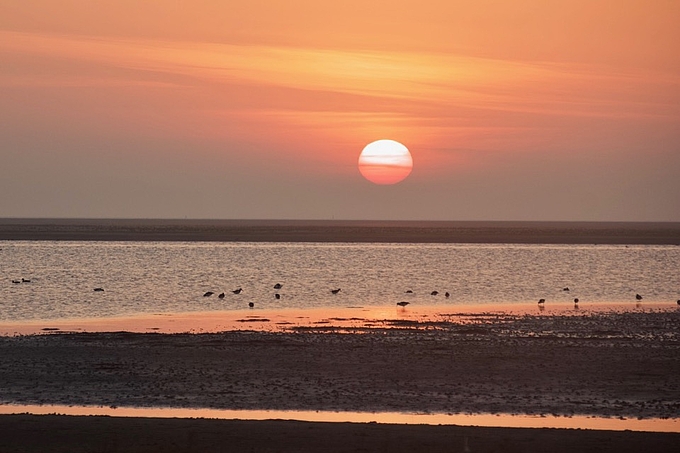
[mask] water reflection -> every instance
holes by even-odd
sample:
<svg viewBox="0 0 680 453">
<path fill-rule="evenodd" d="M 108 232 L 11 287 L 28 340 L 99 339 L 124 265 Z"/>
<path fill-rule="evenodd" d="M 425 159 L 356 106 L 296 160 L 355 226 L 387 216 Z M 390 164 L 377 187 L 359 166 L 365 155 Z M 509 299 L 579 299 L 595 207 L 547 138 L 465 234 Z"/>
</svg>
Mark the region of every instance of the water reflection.
<svg viewBox="0 0 680 453">
<path fill-rule="evenodd" d="M 517 304 L 509 305 L 458 305 L 449 307 L 435 306 L 357 306 L 341 308 L 277 309 L 263 309 L 259 308 L 225 311 L 144 314 L 135 316 L 100 318 L 0 322 L 0 335 L 4 336 L 72 332 L 113 332 L 122 331 L 138 333 L 210 333 L 245 330 L 268 331 L 314 330 L 320 332 L 330 332 L 360 333 L 372 329 L 415 327 L 443 323 L 467 324 L 475 321 L 475 315 L 508 316 L 536 315 L 536 304 Z M 658 303 L 648 303 L 638 308 L 631 304 L 599 303 L 589 303 L 577 308 L 569 303 L 552 303 L 547 306 L 538 305 L 540 316 L 578 316 L 590 314 L 624 312 L 634 310 L 659 311 L 678 310 L 678 306 Z"/>
<path fill-rule="evenodd" d="M 416 424 L 472 426 L 491 427 L 591 429 L 621 431 L 626 430 L 656 432 L 680 432 L 680 418 L 670 419 L 643 419 L 607 418 L 591 416 L 572 416 L 566 417 L 507 414 L 435 414 L 380 412 L 287 411 L 265 410 L 233 410 L 211 409 L 112 407 L 94 406 L 35 405 L 0 405 L 0 414 L 10 414 L 29 413 L 39 415 L 45 414 L 169 418 L 191 418 L 265 420 L 277 419 L 316 422 L 334 422 Z"/>
<path fill-rule="evenodd" d="M 253 303 L 257 308 L 337 308 L 350 305 L 378 306 L 407 301 L 412 305 L 505 304 L 524 303 L 544 296 L 548 304 L 569 302 L 573 293 L 591 302 L 633 301 L 636 291 L 644 295 L 644 302 L 674 302 L 677 298 L 677 273 L 673 264 L 680 261 L 680 248 L 673 246 L 632 246 L 481 244 L 221 243 L 101 242 L 5 241 L 0 259 L 0 265 L 8 279 L 0 288 L 0 319 L 13 321 L 52 318 L 93 318 L 143 313 L 240 310 Z M 31 283 L 11 284 L 8 276 L 25 278 Z M 335 296 L 329 289 L 343 289 Z"/>
</svg>

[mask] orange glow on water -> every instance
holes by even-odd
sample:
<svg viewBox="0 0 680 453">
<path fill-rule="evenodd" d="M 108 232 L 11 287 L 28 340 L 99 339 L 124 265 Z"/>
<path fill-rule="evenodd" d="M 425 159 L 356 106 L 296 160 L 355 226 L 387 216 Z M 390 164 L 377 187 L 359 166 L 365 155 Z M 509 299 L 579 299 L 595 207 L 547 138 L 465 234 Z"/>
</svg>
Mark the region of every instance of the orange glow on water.
<svg viewBox="0 0 680 453">
<path fill-rule="evenodd" d="M 242 420 L 295 420 L 313 422 L 333 422 L 409 424 L 450 425 L 490 427 L 536 428 L 589 429 L 622 431 L 627 430 L 655 432 L 680 432 L 680 419 L 636 419 L 577 416 L 562 417 L 508 414 L 433 414 L 386 412 L 346 412 L 312 411 L 260 410 L 241 410 L 190 408 L 151 408 L 53 405 L 0 405 L 0 414 L 30 413 L 39 415 L 54 414 L 80 416 L 108 416 L 131 417 L 175 418 L 237 419 Z"/>
</svg>

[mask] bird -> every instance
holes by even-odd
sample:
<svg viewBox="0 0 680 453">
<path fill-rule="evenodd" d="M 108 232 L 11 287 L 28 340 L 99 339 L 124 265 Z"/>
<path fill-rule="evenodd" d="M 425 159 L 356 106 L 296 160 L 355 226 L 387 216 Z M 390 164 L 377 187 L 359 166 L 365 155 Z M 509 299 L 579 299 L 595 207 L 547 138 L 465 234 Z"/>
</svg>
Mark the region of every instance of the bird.
<svg viewBox="0 0 680 453">
<path fill-rule="evenodd" d="M 406 291 L 407 294 L 412 294 L 413 292 L 413 291 L 409 289 L 409 290 Z"/>
<path fill-rule="evenodd" d="M 680 299 L 678 300 L 677 301 L 677 305 L 679 305 L 680 307 Z"/>
<path fill-rule="evenodd" d="M 545 299 L 541 298 L 542 299 L 539 299 L 538 303 L 539 305 L 543 305 L 545 303 Z"/>
<path fill-rule="evenodd" d="M 276 292 L 275 297 L 278 301 L 281 297 L 281 295 L 277 293 Z"/>
<path fill-rule="evenodd" d="M 434 290 L 436 291 L 432 291 L 431 294 L 433 296 L 434 296 L 438 295 L 438 291 Z"/>
<path fill-rule="evenodd" d="M 564 286 L 563 291 L 569 291 L 571 290 L 567 287 L 565 287 Z"/>
<path fill-rule="evenodd" d="M 12 280 L 12 283 L 18 284 L 22 282 L 19 280 Z"/>
<path fill-rule="evenodd" d="M 278 283 L 274 285 L 274 289 L 280 289 L 282 288 L 282 284 Z"/>
<path fill-rule="evenodd" d="M 403 301 L 399 302 L 398 302 L 395 304 L 402 307 L 406 307 L 405 306 L 409 305 L 409 302 Z"/>
<path fill-rule="evenodd" d="M 579 300 L 578 298 L 575 298 L 574 301 L 575 304 L 578 304 Z"/>
<path fill-rule="evenodd" d="M 214 292 L 210 291 L 208 291 L 204 293 L 203 297 L 208 297 L 214 294 Z"/>
<path fill-rule="evenodd" d="M 339 288 L 337 289 L 335 289 L 331 290 L 332 295 L 333 294 L 337 294 L 342 290 Z"/>
<path fill-rule="evenodd" d="M 235 294 L 240 294 L 242 292 L 242 288 L 238 288 L 238 289 L 231 291 Z"/>
<path fill-rule="evenodd" d="M 644 298 L 639 294 L 636 294 L 635 296 L 636 300 L 640 301 L 641 300 Z"/>
<path fill-rule="evenodd" d="M 448 298 L 450 297 L 450 293 L 449 292 L 445 292 L 445 297 Z"/>
<path fill-rule="evenodd" d="M 95 287 L 93 291 L 96 292 L 103 292 L 104 290 L 103 288 L 99 287 L 96 288 Z"/>
<path fill-rule="evenodd" d="M 254 307 L 254 303 L 253 302 L 249 302 L 249 304 L 248 304 L 250 308 L 253 308 Z"/>
<path fill-rule="evenodd" d="M 219 294 L 218 297 L 218 298 L 223 299 L 225 297 L 225 293 L 223 292 Z"/>
<path fill-rule="evenodd" d="M 22 278 L 21 281 L 23 283 L 29 283 L 32 281 L 29 279 Z"/>
</svg>

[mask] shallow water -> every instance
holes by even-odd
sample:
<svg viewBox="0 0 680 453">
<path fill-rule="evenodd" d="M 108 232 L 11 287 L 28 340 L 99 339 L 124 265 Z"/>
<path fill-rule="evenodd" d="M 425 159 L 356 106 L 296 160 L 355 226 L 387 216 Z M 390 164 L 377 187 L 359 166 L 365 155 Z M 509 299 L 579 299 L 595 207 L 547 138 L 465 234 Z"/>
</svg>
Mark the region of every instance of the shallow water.
<svg viewBox="0 0 680 453">
<path fill-rule="evenodd" d="M 262 410 L 234 410 L 170 408 L 147 408 L 51 405 L 0 405 L 0 414 L 17 414 L 21 413 L 42 414 L 116 416 L 125 417 L 237 419 L 246 420 L 268 420 L 275 419 L 317 422 L 336 422 L 416 424 L 474 426 L 491 427 L 595 429 L 620 431 L 625 430 L 655 432 L 680 432 L 680 418 L 670 419 L 638 419 L 585 416 L 524 415 L 516 414 L 439 414 L 417 413 L 379 412 L 292 411 Z"/>
<path fill-rule="evenodd" d="M 677 272 L 680 249 L 676 246 L 462 244 L 283 243 L 220 243 L 3 241 L 0 245 L 0 266 L 4 280 L 0 287 L 0 321 L 70 318 L 95 318 L 141 314 L 242 310 L 252 303 L 258 308 L 336 308 L 358 306 L 391 306 L 400 301 L 408 301 L 413 305 L 454 306 L 458 304 L 514 304 L 532 302 L 544 297 L 549 302 L 565 303 L 577 296 L 584 304 L 594 302 L 635 302 L 635 293 L 644 294 L 644 302 L 674 303 L 680 296 L 680 277 Z M 243 288 L 241 295 L 231 293 L 236 288 Z M 214 291 L 214 296 L 203 297 L 205 291 Z M 275 283 L 284 284 L 280 291 L 273 288 Z M 224 300 L 216 298 L 219 292 L 225 292 Z M 334 296 L 330 289 L 343 288 Z M 96 287 L 104 288 L 104 292 L 93 292 Z M 12 283 L 23 278 L 31 282 Z M 438 296 L 429 295 L 434 290 L 440 291 Z"/>
</svg>

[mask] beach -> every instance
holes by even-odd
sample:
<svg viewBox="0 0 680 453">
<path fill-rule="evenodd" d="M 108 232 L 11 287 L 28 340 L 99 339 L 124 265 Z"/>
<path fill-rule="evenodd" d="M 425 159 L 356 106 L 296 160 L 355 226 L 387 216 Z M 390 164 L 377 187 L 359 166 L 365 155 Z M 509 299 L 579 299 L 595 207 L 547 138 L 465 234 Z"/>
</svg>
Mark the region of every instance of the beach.
<svg viewBox="0 0 680 453">
<path fill-rule="evenodd" d="M 680 311 L 672 309 L 564 315 L 478 313 L 450 318 L 366 320 L 348 327 L 341 320 L 295 326 L 277 331 L 247 330 L 197 334 L 110 332 L 5 336 L 0 339 L 0 376 L 2 401 L 26 404 L 41 404 L 248 409 L 445 413 L 509 413 L 567 417 L 589 415 L 617 418 L 664 419 L 677 417 L 680 412 Z M 0 418 L 6 428 L 27 418 L 56 436 L 70 432 L 59 425 L 83 426 L 102 451 L 155 451 L 151 448 L 134 450 L 124 434 L 143 430 L 150 443 L 162 442 L 164 451 L 182 451 L 188 444 L 218 451 L 244 451 L 219 444 L 219 439 L 230 440 L 238 430 L 244 448 L 257 438 L 252 451 L 318 451 L 319 445 L 336 435 L 349 438 L 332 451 L 463 451 L 462 438 L 479 439 L 479 451 L 541 451 L 566 451 L 567 445 L 580 445 L 579 451 L 632 451 L 633 446 L 655 441 L 655 451 L 673 451 L 680 434 L 571 430 L 470 428 L 446 426 L 420 426 L 258 421 L 219 421 L 88 418 L 7 415 Z M 8 445 L 22 445 L 21 431 L 2 429 Z M 162 435 L 174 422 L 185 426 L 176 437 Z M 59 451 L 38 446 L 33 451 Z M 397 442 L 393 429 L 406 440 Z M 271 433 L 271 437 L 259 436 L 257 431 Z M 209 434 L 189 436 L 191 431 Z"/>
</svg>

